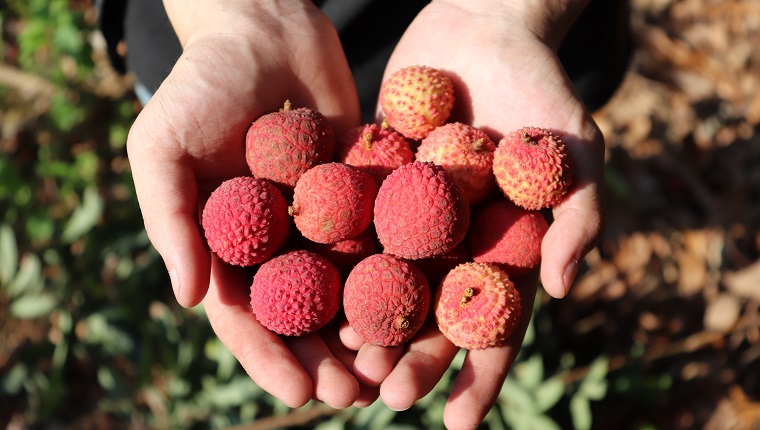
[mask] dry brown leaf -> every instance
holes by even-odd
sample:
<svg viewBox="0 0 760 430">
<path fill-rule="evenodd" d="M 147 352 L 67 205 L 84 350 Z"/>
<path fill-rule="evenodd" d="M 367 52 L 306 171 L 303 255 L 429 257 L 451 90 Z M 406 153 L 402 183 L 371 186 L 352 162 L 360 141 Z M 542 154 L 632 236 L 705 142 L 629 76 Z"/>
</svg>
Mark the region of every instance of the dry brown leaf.
<svg viewBox="0 0 760 430">
<path fill-rule="evenodd" d="M 758 261 L 738 271 L 725 273 L 723 277 L 723 283 L 731 292 L 738 296 L 743 297 L 752 298 L 760 300 L 760 261 Z"/>
</svg>

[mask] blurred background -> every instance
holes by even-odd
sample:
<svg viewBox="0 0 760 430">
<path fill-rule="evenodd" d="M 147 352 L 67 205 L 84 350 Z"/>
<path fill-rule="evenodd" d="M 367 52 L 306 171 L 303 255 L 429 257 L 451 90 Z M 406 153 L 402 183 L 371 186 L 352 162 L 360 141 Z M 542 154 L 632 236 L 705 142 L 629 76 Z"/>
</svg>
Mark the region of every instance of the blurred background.
<svg viewBox="0 0 760 430">
<path fill-rule="evenodd" d="M 631 0 L 635 50 L 627 76 L 612 100 L 594 115 L 606 137 L 609 224 L 604 238 L 587 258 L 570 296 L 560 302 L 540 293 L 525 344 L 495 406 L 482 425 L 487 429 L 611 429 L 760 429 L 760 47 L 760 2 L 753 0 Z M 176 306 L 162 261 L 150 245 L 142 226 L 125 149 L 126 133 L 139 110 L 129 77 L 116 74 L 110 67 L 91 2 L 83 0 L 0 0 L 0 405 L 0 426 L 9 429 L 209 428 L 442 429 L 441 413 L 461 355 L 435 390 L 408 411 L 395 413 L 378 402 L 367 409 L 332 410 L 317 403 L 292 411 L 257 388 L 212 333 L 201 308 L 186 310 Z"/>
</svg>

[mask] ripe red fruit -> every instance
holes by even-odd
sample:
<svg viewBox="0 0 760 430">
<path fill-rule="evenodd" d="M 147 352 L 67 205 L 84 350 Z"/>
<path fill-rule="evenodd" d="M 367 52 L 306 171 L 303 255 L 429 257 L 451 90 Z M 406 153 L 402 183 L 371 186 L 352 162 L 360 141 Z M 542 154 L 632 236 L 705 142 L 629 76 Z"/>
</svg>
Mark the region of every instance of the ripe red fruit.
<svg viewBox="0 0 760 430">
<path fill-rule="evenodd" d="M 471 262 L 457 266 L 444 278 L 435 296 L 434 305 L 436 320 L 440 331 L 456 346 L 467 349 L 482 349 L 502 345 L 513 332 L 518 323 L 521 310 L 519 294 L 507 274 L 493 264 Z"/>
<path fill-rule="evenodd" d="M 430 289 L 423 273 L 412 263 L 400 258 L 385 254 L 377 254 L 366 258 L 357 264 L 346 279 L 343 297 L 343 305 L 347 320 L 354 331 L 371 344 L 382 346 L 396 346 L 406 342 L 413 337 L 425 321 L 430 305 Z"/>
<path fill-rule="evenodd" d="M 414 156 L 409 143 L 401 134 L 388 128 L 374 124 L 367 124 L 351 129 L 338 139 L 336 155 L 337 160 L 357 167 L 373 176 L 379 185 L 396 168 L 413 161 Z"/>
<path fill-rule="evenodd" d="M 432 130 L 436 127 L 444 124 L 449 117 L 454 103 L 454 90 L 450 79 L 440 70 L 426 66 L 409 66 L 401 69 L 393 73 L 381 86 L 379 100 L 389 125 L 409 139 L 422 139 Z"/>
<path fill-rule="evenodd" d="M 414 162 L 403 166 L 391 173 L 381 185 L 375 202 L 374 215 L 375 228 L 385 252 L 407 259 L 418 259 L 443 254 L 449 251 L 464 239 L 470 222 L 470 211 L 468 202 L 461 187 L 442 167 L 428 162 Z"/>
<path fill-rule="evenodd" d="M 499 186 L 505 195 L 517 205 L 529 210 L 536 210 L 556 206 L 568 191 L 572 181 L 572 173 L 569 156 L 564 143 L 550 131 L 535 127 L 525 127 L 508 134 L 500 141 L 494 154 L 493 171 Z"/>
<path fill-rule="evenodd" d="M 540 264 L 541 258 L 541 243 L 548 229 L 548 223 L 540 212 L 522 209 L 507 201 L 501 200 L 492 203 L 480 209 L 473 217 L 468 237 L 471 252 L 474 261 L 496 264 L 512 277 L 523 276 Z"/>
<path fill-rule="evenodd" d="M 328 121 L 321 113 L 306 107 L 291 109 L 290 101 L 286 101 L 282 110 L 260 116 L 249 128 L 246 138 L 246 159 L 253 176 L 272 180 L 286 195 L 291 193 L 301 175 L 314 166 L 331 161 L 334 153 L 335 141 L 334 131 Z"/>
<path fill-rule="evenodd" d="M 476 205 L 485 199 L 495 187 L 495 183 L 493 175 L 493 156 L 496 146 L 490 138 L 484 131 L 469 125 L 461 123 L 448 123 L 434 129 L 422 141 L 416 152 L 416 161 L 428 161 L 442 166 L 463 188 L 471 205 Z"/>
<path fill-rule="evenodd" d="M 342 285 L 337 268 L 324 257 L 309 251 L 299 250 L 286 253 L 267 261 L 260 266 L 254 277 L 250 292 L 252 310 L 258 321 L 266 328 L 282 335 L 297 336 L 320 329 L 335 316 L 340 306 Z"/>
<path fill-rule="evenodd" d="M 251 266 L 265 261 L 280 248 L 287 238 L 289 230 L 289 220 L 287 214 L 287 203 L 279 190 L 268 181 L 251 177 L 238 177 L 223 182 L 210 196 L 205 205 L 201 217 L 201 222 L 207 242 L 211 250 L 224 261 L 230 264 L 240 266 Z"/>
<path fill-rule="evenodd" d="M 297 228 L 307 239 L 320 243 L 333 243 L 354 237 L 366 229 L 372 222 L 374 201 L 379 187 L 370 175 L 352 166 L 341 163 L 327 163 L 314 167 L 303 174 L 294 188 L 293 203 L 289 211 L 293 217 Z"/>
</svg>

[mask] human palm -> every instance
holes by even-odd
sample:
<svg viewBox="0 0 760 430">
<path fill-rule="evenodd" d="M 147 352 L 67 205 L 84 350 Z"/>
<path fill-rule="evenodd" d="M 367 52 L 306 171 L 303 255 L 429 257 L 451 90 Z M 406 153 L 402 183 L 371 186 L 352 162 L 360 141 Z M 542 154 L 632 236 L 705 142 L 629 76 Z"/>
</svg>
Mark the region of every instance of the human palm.
<svg viewBox="0 0 760 430">
<path fill-rule="evenodd" d="M 359 395 L 359 385 L 346 368 L 352 358 L 337 340 L 337 328 L 332 325 L 319 332 L 293 339 L 281 338 L 262 327 L 250 311 L 248 293 L 252 278 L 246 270 L 230 267 L 211 255 L 204 242 L 198 221 L 198 214 L 211 191 L 223 181 L 239 175 L 250 175 L 244 153 L 245 135 L 252 121 L 263 114 L 278 110 L 287 98 L 296 106 L 308 106 L 322 112 L 338 132 L 359 123 L 358 97 L 336 34 L 329 21 L 316 11 L 291 15 L 285 24 L 271 19 L 264 23 L 251 23 L 249 33 L 212 33 L 186 41 L 183 53 L 170 74 L 140 114 L 130 131 L 128 149 L 137 193 L 149 237 L 167 265 L 177 299 L 183 306 L 194 306 L 201 301 L 216 333 L 258 384 L 290 406 L 301 406 L 314 397 L 336 407 L 350 406 Z"/>
<path fill-rule="evenodd" d="M 535 126 L 553 130 L 566 142 L 574 167 L 574 184 L 563 202 L 553 209 L 553 222 L 543 241 L 540 278 L 546 291 L 554 297 L 563 297 L 570 287 L 579 263 L 601 234 L 604 215 L 603 210 L 602 169 L 604 148 L 603 139 L 593 120 L 574 91 L 549 40 L 525 27 L 519 17 L 507 11 L 503 13 L 483 13 L 469 10 L 466 3 L 434 1 L 420 13 L 399 42 L 386 68 L 386 76 L 404 66 L 425 65 L 442 70 L 453 80 L 457 99 L 451 121 L 466 122 L 483 129 L 498 140 L 508 132 L 526 126 Z M 382 400 L 393 409 L 406 409 L 432 389 L 448 367 L 458 350 L 431 323 L 405 348 L 382 348 L 364 343 L 351 329 L 344 325 L 340 336 L 346 346 L 358 351 L 353 370 L 362 383 L 379 387 Z M 507 373 L 519 350 L 531 313 L 533 300 L 538 283 L 538 272 L 515 281 L 522 298 L 522 319 L 516 332 L 505 346 L 467 353 L 463 366 L 454 383 L 444 414 L 444 420 L 448 428 L 474 428 L 484 417 L 495 401 Z"/>
</svg>

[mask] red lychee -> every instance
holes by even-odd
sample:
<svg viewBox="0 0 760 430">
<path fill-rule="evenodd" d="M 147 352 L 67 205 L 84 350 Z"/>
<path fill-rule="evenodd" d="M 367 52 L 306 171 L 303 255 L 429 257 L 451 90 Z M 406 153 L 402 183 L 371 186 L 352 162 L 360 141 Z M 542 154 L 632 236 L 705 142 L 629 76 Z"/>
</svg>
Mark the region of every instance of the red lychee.
<svg viewBox="0 0 760 430">
<path fill-rule="evenodd" d="M 330 244 L 323 244 L 311 241 L 306 241 L 307 248 L 324 256 L 334 264 L 343 276 L 347 276 L 356 264 L 365 258 L 378 253 L 380 246 L 374 229 L 371 225 L 357 236 L 334 243 Z"/>
<path fill-rule="evenodd" d="M 343 306 L 347 320 L 354 331 L 371 344 L 382 346 L 396 346 L 406 342 L 413 337 L 425 321 L 430 305 L 430 289 L 424 275 L 413 263 L 391 255 L 377 254 L 366 258 L 357 264 L 346 279 L 343 296 Z"/>
<path fill-rule="evenodd" d="M 413 161 L 414 156 L 409 143 L 401 134 L 386 127 L 373 124 L 365 124 L 351 129 L 337 140 L 336 160 L 355 166 L 365 171 L 374 177 L 378 185 L 396 168 Z"/>
<path fill-rule="evenodd" d="M 251 266 L 265 261 L 282 246 L 288 236 L 289 228 L 289 220 L 287 214 L 287 203 L 278 188 L 268 181 L 251 177 L 237 177 L 224 182 L 212 192 L 204 207 L 201 217 L 201 222 L 207 242 L 211 250 L 224 261 L 230 264 L 240 266 Z"/>
<path fill-rule="evenodd" d="M 320 243 L 333 243 L 356 236 L 367 228 L 372 222 L 374 201 L 379 188 L 371 176 L 355 167 L 346 164 L 333 162 L 316 166 L 304 173 L 294 188 L 293 203 L 289 210 L 299 231 L 308 239 Z"/>
<path fill-rule="evenodd" d="M 421 142 L 416 154 L 416 161 L 428 161 L 440 165 L 457 180 L 464 190 L 471 205 L 476 205 L 485 199 L 495 187 L 495 182 L 493 176 L 493 156 L 496 146 L 490 138 L 484 131 L 469 125 L 457 122 L 445 124 L 434 129 Z"/>
<path fill-rule="evenodd" d="M 247 132 L 246 141 L 246 159 L 253 176 L 272 180 L 286 195 L 290 195 L 300 176 L 309 169 L 317 165 L 331 161 L 334 153 L 335 135 L 331 125 L 321 113 L 306 107 L 292 109 L 287 100 L 282 110 L 264 115 L 255 120 Z"/>
<path fill-rule="evenodd" d="M 436 127 L 444 124 L 449 117 L 454 103 L 454 90 L 451 80 L 440 70 L 426 66 L 409 66 L 395 72 L 381 85 L 379 100 L 389 125 L 409 139 L 422 139 L 432 130 Z"/>
<path fill-rule="evenodd" d="M 535 127 L 525 127 L 507 134 L 499 143 L 494 154 L 493 170 L 497 183 L 505 195 L 517 205 L 529 210 L 537 210 L 555 206 L 560 202 L 569 189 L 573 177 L 569 156 L 564 143 L 550 131 Z"/>
<path fill-rule="evenodd" d="M 271 259 L 261 265 L 254 276 L 250 294 L 252 310 L 258 321 L 266 328 L 279 334 L 290 336 L 297 336 L 320 329 L 334 317 L 340 307 L 342 284 L 337 268 L 324 257 L 309 251 L 300 250 L 289 252 Z"/>
<path fill-rule="evenodd" d="M 384 252 L 408 259 L 418 259 L 443 254 L 451 250 L 465 237 L 470 221 L 469 205 L 461 187 L 442 167 L 428 162 L 412 162 L 397 169 L 389 175 L 380 187 L 375 203 L 374 214 L 375 227 L 380 241 L 384 248 Z"/>
<path fill-rule="evenodd" d="M 477 262 L 494 263 L 504 270 L 511 277 L 521 277 L 539 265 L 541 258 L 541 244 L 548 227 L 548 223 L 539 211 L 530 211 L 520 208 L 505 200 L 500 200 L 483 207 L 474 214 L 468 235 L 468 239 L 473 260 Z"/>
<path fill-rule="evenodd" d="M 502 345 L 513 332 L 519 321 L 521 310 L 519 294 L 507 274 L 493 264 L 470 262 L 456 267 L 443 279 L 435 296 L 434 303 L 435 316 L 440 331 L 456 346 L 470 350 L 481 349 Z"/>
</svg>

